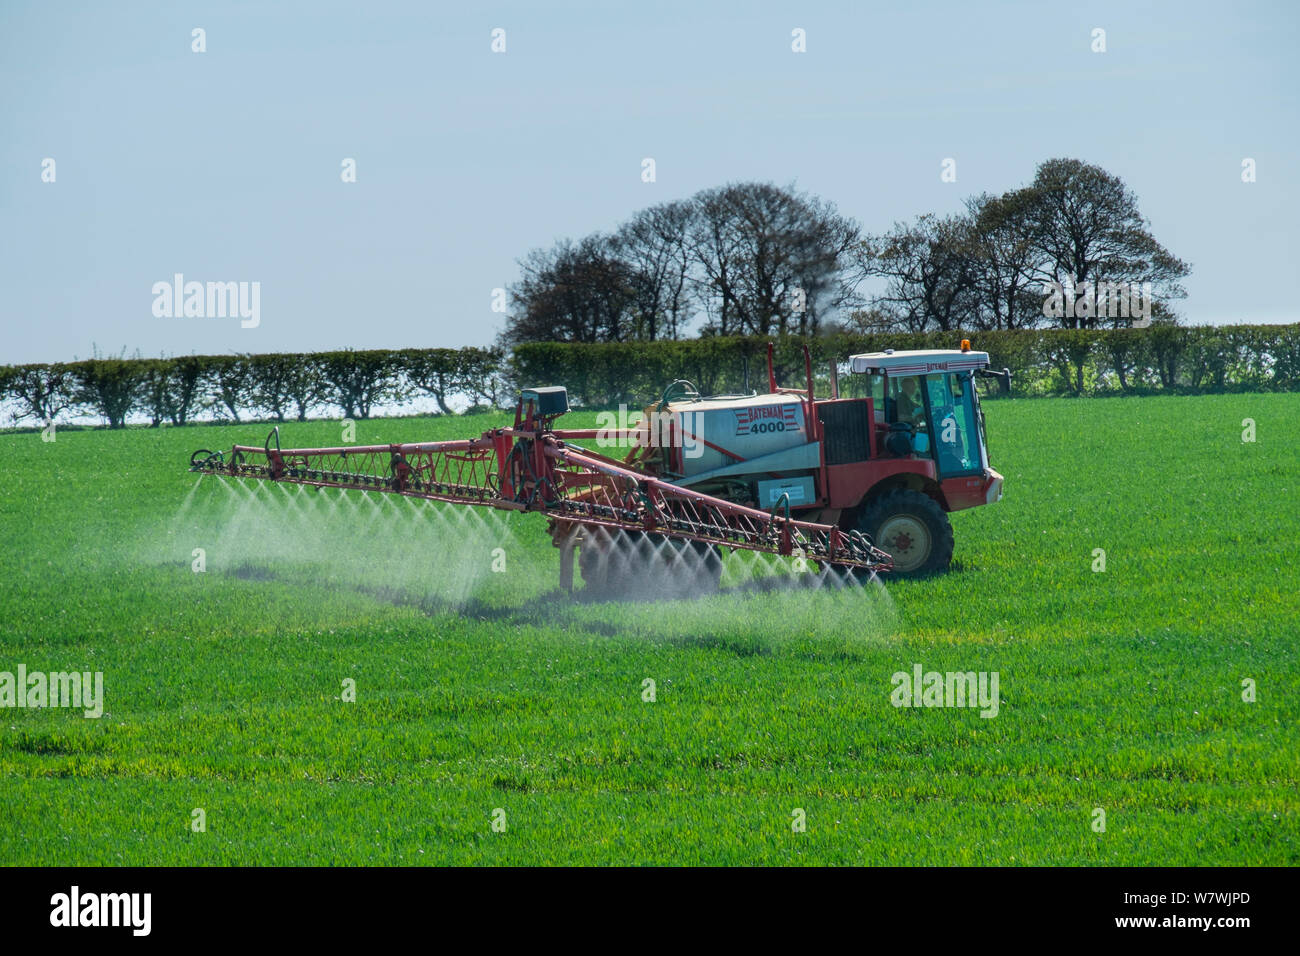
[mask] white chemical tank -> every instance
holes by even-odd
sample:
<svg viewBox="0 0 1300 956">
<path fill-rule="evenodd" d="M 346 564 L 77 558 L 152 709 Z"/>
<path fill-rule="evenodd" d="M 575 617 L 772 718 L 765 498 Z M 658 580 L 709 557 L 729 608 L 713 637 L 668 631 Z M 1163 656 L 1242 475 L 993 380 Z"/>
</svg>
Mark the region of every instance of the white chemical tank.
<svg viewBox="0 0 1300 956">
<path fill-rule="evenodd" d="M 692 476 L 736 463 L 737 457 L 748 460 L 808 443 L 803 400 L 797 395 L 769 395 L 670 402 L 668 406 L 675 439 L 682 443 L 684 475 Z"/>
</svg>

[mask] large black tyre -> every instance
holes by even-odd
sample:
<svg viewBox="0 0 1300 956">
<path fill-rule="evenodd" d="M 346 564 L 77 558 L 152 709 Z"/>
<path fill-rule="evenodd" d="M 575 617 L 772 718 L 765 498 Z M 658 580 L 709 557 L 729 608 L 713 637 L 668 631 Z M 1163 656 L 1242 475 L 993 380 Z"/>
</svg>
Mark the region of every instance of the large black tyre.
<svg viewBox="0 0 1300 956">
<path fill-rule="evenodd" d="M 867 502 L 860 514 L 857 528 L 868 536 L 875 546 L 891 554 L 894 559 L 894 569 L 890 574 L 900 577 L 916 577 L 945 570 L 951 562 L 954 548 L 953 532 L 947 515 L 936 501 L 925 494 L 907 489 L 894 489 Z"/>
</svg>

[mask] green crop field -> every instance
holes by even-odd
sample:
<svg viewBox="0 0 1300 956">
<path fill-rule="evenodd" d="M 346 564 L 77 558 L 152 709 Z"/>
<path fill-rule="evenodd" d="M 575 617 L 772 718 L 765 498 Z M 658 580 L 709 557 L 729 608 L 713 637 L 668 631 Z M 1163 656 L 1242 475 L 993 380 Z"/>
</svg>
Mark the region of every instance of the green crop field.
<svg viewBox="0 0 1300 956">
<path fill-rule="evenodd" d="M 989 402 L 992 463 L 1007 476 L 1005 501 L 954 515 L 957 563 L 944 577 L 833 590 L 755 587 L 754 580 L 786 574 L 788 561 L 730 555 L 719 596 L 589 602 L 557 592 L 558 559 L 539 517 L 460 509 L 380 496 L 237 484 L 185 472 L 192 449 L 262 441 L 266 425 L 58 432 L 53 443 L 32 432 L 0 434 L 0 672 L 102 671 L 103 716 L 90 720 L 74 709 L 0 708 L 0 862 L 7 864 L 824 863 L 907 864 L 1294 864 L 1300 862 L 1300 394 Z M 998 673 L 997 716 L 969 708 L 895 708 L 891 675 L 924 670 Z M 358 422 L 358 443 L 475 435 L 503 416 Z M 337 422 L 284 425 L 285 446 L 339 443 Z M 1254 420 L 1256 441 L 1243 441 L 1243 419 Z M 564 424 L 594 424 L 593 415 L 573 413 Z"/>
</svg>

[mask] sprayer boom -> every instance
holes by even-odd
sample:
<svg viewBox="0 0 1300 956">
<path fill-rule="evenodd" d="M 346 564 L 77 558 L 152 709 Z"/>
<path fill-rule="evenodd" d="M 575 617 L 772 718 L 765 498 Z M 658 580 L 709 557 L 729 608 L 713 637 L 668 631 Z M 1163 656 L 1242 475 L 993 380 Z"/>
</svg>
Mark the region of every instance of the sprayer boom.
<svg viewBox="0 0 1300 956">
<path fill-rule="evenodd" d="M 572 443 L 570 437 L 590 437 L 587 432 L 559 432 L 529 404 L 526 415 L 521 403 L 515 426 L 491 430 L 476 439 L 423 443 L 290 449 L 280 448 L 278 427 L 272 430 L 263 446 L 235 445 L 228 454 L 201 448 L 190 457 L 191 472 L 314 486 L 373 491 L 452 503 L 547 514 L 554 543 L 562 549 L 562 574 L 571 585 L 572 551 L 586 541 L 610 539 L 610 531 L 660 538 L 698 549 L 733 548 L 784 555 L 798 554 L 821 564 L 868 571 L 888 570 L 890 559 L 857 532 L 790 518 L 788 499 L 766 511 L 708 496 L 638 470 Z"/>
</svg>

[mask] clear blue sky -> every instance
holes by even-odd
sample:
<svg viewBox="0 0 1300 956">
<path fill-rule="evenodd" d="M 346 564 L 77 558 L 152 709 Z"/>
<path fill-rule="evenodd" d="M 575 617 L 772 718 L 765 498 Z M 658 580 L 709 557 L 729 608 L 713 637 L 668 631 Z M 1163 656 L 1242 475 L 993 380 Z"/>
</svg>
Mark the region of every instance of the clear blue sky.
<svg viewBox="0 0 1300 956">
<path fill-rule="evenodd" d="M 145 354 L 487 344 L 500 326 L 490 293 L 517 277 L 516 260 L 532 247 L 614 226 L 637 208 L 732 180 L 790 182 L 828 199 L 872 232 L 925 211 L 954 212 L 964 196 L 1022 185 L 1044 158 L 1069 155 L 1104 166 L 1133 187 L 1158 239 L 1194 266 L 1180 314 L 1188 322 L 1294 321 L 1300 158 L 1300 5 L 1292 3 L 481 3 L 77 3 L 4 1 L 0 22 L 0 362 L 44 361 L 139 350 Z M 261 325 L 243 330 L 237 320 L 156 318 L 151 286 L 179 272 L 189 279 L 261 282 Z M 957 159 L 957 183 L 939 181 L 944 157 Z M 1256 159 L 1258 182 L 1241 183 L 1242 158 Z M 206 29 L 207 53 L 191 53 L 192 28 Z M 357 160 L 357 183 L 339 180 L 344 157 Z M 506 29 L 506 54 L 489 50 L 494 27 Z M 1094 27 L 1106 29 L 1107 53 L 1090 51 Z M 657 161 L 657 182 L 640 181 L 644 156 Z M 807 30 L 807 53 L 790 51 L 795 27 Z M 56 182 L 40 181 L 45 157 L 56 160 Z"/>
</svg>

